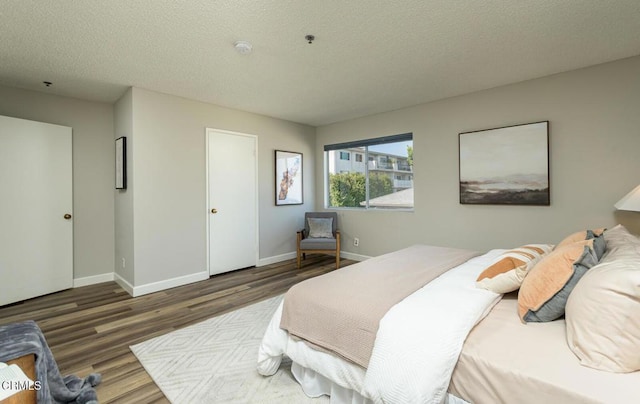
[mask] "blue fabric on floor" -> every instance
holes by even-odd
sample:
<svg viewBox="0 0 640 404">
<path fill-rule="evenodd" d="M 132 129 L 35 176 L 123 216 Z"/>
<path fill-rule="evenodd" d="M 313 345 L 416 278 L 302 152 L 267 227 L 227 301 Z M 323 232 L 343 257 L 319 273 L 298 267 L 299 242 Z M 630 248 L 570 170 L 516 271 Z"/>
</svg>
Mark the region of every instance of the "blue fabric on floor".
<svg viewBox="0 0 640 404">
<path fill-rule="evenodd" d="M 33 321 L 24 322 L 0 326 L 0 361 L 5 362 L 29 354 L 35 354 L 35 363 L 36 379 L 40 381 L 42 386 L 37 392 L 38 403 L 53 403 L 98 404 L 96 392 L 93 387 L 99 384 L 101 380 L 100 374 L 94 373 L 85 378 L 80 378 L 73 375 L 62 377 L 59 371 L 58 366 L 38 325 Z"/>
</svg>

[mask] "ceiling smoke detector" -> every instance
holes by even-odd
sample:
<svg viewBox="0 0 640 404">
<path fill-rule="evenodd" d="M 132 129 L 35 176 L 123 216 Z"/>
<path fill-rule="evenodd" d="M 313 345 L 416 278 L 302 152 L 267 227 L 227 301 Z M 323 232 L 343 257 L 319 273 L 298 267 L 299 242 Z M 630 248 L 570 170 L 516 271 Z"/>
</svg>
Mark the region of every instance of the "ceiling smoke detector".
<svg viewBox="0 0 640 404">
<path fill-rule="evenodd" d="M 236 41 L 234 45 L 235 49 L 241 54 L 247 54 L 251 53 L 252 49 L 252 44 L 246 41 Z"/>
</svg>

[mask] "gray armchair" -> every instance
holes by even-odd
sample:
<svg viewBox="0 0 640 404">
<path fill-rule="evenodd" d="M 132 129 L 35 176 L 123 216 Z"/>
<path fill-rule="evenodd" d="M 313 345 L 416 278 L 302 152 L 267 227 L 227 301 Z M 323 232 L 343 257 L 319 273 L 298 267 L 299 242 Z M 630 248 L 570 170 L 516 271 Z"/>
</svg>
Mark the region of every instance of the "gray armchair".
<svg viewBox="0 0 640 404">
<path fill-rule="evenodd" d="M 336 270 L 340 265 L 340 233 L 337 229 L 337 212 L 305 212 L 305 228 L 297 232 L 297 267 L 301 268 L 301 257 L 306 259 L 306 253 L 312 253 L 335 254 L 336 260 Z"/>
</svg>

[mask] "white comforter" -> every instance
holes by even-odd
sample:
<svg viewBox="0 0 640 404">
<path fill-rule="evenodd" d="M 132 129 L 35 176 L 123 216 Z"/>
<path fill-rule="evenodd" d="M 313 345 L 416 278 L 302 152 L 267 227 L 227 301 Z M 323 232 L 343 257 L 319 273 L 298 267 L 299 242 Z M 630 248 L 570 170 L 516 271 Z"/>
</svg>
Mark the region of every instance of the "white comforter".
<svg viewBox="0 0 640 404">
<path fill-rule="evenodd" d="M 474 325 L 484 317 L 499 300 L 501 295 L 474 287 L 477 277 L 503 250 L 493 250 L 446 272 L 393 307 L 381 320 L 369 366 L 366 370 L 356 365 L 326 353 L 312 350 L 301 342 L 291 339 L 285 331 L 279 328 L 281 307 L 276 311 L 266 332 L 259 350 L 258 373 L 271 376 L 278 370 L 283 353 L 304 367 L 314 370 L 342 386 L 353 390 L 377 403 L 441 403 L 445 397 L 450 378 L 467 335 Z"/>
</svg>

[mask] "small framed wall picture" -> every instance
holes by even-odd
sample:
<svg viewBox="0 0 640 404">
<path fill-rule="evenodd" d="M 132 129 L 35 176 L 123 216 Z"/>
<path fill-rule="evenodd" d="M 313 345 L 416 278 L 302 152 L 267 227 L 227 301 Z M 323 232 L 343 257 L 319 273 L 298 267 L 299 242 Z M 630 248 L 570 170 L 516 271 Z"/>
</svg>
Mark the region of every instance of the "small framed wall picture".
<svg viewBox="0 0 640 404">
<path fill-rule="evenodd" d="M 126 150 L 126 137 L 121 137 L 115 140 L 115 189 L 127 189 Z"/>
<path fill-rule="evenodd" d="M 303 174 L 302 153 L 277 150 L 275 152 L 275 206 L 292 205 L 299 205 L 303 203 Z"/>
</svg>

